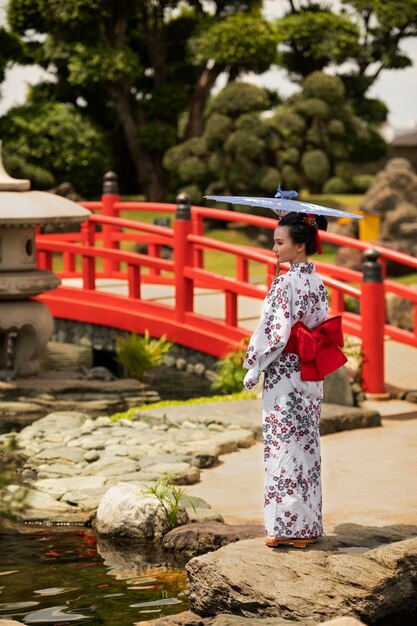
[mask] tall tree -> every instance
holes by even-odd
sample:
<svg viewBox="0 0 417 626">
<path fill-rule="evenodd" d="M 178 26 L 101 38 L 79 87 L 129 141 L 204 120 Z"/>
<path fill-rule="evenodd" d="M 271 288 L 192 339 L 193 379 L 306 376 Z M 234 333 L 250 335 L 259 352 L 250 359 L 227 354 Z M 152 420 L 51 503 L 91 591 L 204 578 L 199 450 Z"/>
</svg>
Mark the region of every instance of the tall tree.
<svg viewBox="0 0 417 626">
<path fill-rule="evenodd" d="M 181 1 L 167 0 L 43 0 L 9 0 L 8 19 L 13 32 L 19 34 L 25 43 L 26 62 L 39 64 L 51 72 L 54 81 L 34 88 L 33 100 L 56 100 L 71 103 L 115 135 L 121 130 L 141 187 L 149 200 L 165 199 L 168 178 L 161 162 L 164 152 L 181 139 L 201 135 L 204 129 L 204 110 L 213 84 L 222 71 L 232 79 L 244 71 L 265 71 L 274 60 L 276 51 L 275 35 L 269 24 L 262 19 L 260 12 L 261 0 L 218 0 L 208 3 L 198 0 Z"/>
<path fill-rule="evenodd" d="M 7 68 L 12 59 L 18 59 L 21 49 L 19 39 L 2 27 L 0 27 L 0 84 L 4 81 Z"/>
<path fill-rule="evenodd" d="M 313 71 L 321 70 L 331 65 L 340 66 L 347 61 L 350 62 L 336 71 L 345 84 L 347 96 L 354 106 L 356 113 L 372 122 L 381 122 L 386 118 L 387 108 L 381 101 L 366 98 L 366 94 L 383 70 L 408 68 L 412 63 L 411 59 L 402 51 L 400 46 L 404 39 L 417 36 L 417 0 L 342 0 L 342 10 L 338 13 L 333 12 L 325 2 L 302 0 L 288 0 L 288 13 L 277 22 L 278 36 L 281 43 L 280 52 L 280 62 L 288 71 L 293 80 L 300 82 Z"/>
<path fill-rule="evenodd" d="M 235 193 L 257 195 L 272 195 L 280 181 L 284 187 L 298 189 L 307 187 L 313 192 L 330 191 L 339 193 L 364 191 L 364 179 L 354 175 L 354 164 L 373 141 L 368 128 L 347 103 L 344 85 L 340 78 L 320 72 L 314 72 L 303 81 L 303 89 L 288 101 L 271 110 L 272 98 L 266 90 L 244 82 L 231 82 L 212 100 L 205 130 L 201 137 L 191 139 L 169 149 L 165 154 L 164 163 L 175 179 L 177 187 L 191 195 L 193 202 L 200 203 L 203 195 Z M 377 157 L 384 153 L 383 140 L 374 147 Z"/>
</svg>

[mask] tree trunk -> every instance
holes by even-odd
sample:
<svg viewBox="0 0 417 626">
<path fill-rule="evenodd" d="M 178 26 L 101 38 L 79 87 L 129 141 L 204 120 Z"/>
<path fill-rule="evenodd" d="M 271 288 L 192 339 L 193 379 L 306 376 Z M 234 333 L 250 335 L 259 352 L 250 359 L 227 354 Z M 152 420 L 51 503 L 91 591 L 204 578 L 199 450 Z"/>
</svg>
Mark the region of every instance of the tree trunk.
<svg viewBox="0 0 417 626">
<path fill-rule="evenodd" d="M 222 71 L 222 68 L 214 65 L 211 69 L 205 68 L 201 74 L 193 93 L 189 104 L 190 116 L 182 140 L 186 140 L 195 137 L 201 136 L 204 132 L 205 126 L 204 114 L 206 105 L 211 90 L 217 78 Z"/>
<path fill-rule="evenodd" d="M 139 137 L 139 131 L 140 125 L 136 120 L 130 107 L 128 86 L 111 89 L 111 95 L 114 101 L 117 114 L 120 122 L 123 128 L 127 146 L 133 162 L 137 175 L 148 201 L 164 201 L 166 198 L 166 189 L 167 185 L 166 176 L 161 164 L 157 159 L 152 157 L 140 144 Z"/>
</svg>

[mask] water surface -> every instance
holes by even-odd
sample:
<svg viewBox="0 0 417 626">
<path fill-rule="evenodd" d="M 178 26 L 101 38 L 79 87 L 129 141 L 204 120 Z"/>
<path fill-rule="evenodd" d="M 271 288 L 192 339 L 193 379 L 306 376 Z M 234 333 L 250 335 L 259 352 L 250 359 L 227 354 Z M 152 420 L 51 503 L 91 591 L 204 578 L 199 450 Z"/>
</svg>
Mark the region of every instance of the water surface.
<svg viewBox="0 0 417 626">
<path fill-rule="evenodd" d="M 116 544 L 96 537 L 92 531 L 75 529 L 64 532 L 44 531 L 34 534 L 0 533 L 0 619 L 13 619 L 29 624 L 54 624 L 59 625 L 82 624 L 110 626 L 128 626 L 137 622 L 183 611 L 189 609 L 184 564 L 173 560 L 152 547 L 123 543 Z"/>
</svg>

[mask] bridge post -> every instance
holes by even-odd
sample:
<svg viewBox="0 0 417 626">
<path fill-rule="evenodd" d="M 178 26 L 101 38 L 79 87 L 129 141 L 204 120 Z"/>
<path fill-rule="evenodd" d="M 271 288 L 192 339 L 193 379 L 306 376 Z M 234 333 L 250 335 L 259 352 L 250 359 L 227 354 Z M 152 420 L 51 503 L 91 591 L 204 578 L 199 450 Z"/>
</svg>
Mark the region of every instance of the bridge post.
<svg viewBox="0 0 417 626">
<path fill-rule="evenodd" d="M 192 246 L 188 240 L 188 235 L 192 233 L 191 210 L 189 194 L 182 193 L 177 196 L 177 206 L 175 218 L 173 225 L 174 233 L 174 268 L 175 274 L 174 278 L 175 290 L 175 319 L 179 322 L 183 323 L 185 316 L 185 312 L 193 310 L 193 281 L 185 276 L 187 268 L 193 267 L 193 261 Z"/>
<path fill-rule="evenodd" d="M 378 261 L 380 254 L 376 249 L 369 249 L 364 252 L 365 260 L 363 266 L 363 279 L 361 295 L 362 343 L 362 354 L 363 358 L 362 369 L 362 381 L 364 391 L 368 394 L 386 397 L 384 381 L 384 335 L 385 313 L 385 302 L 382 266 Z"/>
<path fill-rule="evenodd" d="M 103 216 L 112 217 L 118 217 L 118 212 L 115 208 L 115 203 L 120 201 L 117 174 L 113 170 L 105 173 L 103 178 L 102 203 L 103 210 L 102 212 Z M 112 236 L 116 231 L 114 227 L 109 225 L 103 225 L 102 234 L 103 232 L 103 247 L 110 249 L 119 249 L 119 242 L 114 240 Z M 119 270 L 118 263 L 111 259 L 103 259 L 103 268 L 105 276 L 111 276 L 113 272 Z"/>
</svg>

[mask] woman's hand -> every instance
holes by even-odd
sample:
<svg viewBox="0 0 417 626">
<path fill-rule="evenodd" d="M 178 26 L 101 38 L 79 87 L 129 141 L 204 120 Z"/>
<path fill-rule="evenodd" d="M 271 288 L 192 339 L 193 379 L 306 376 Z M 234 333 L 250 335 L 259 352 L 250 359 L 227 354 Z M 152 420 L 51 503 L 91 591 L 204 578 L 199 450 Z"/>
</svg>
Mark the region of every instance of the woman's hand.
<svg viewBox="0 0 417 626">
<path fill-rule="evenodd" d="M 244 387 L 248 390 L 250 390 L 254 387 L 255 387 L 259 380 L 259 374 L 257 374 L 252 370 L 248 370 L 248 371 L 244 378 L 243 383 Z"/>
</svg>

